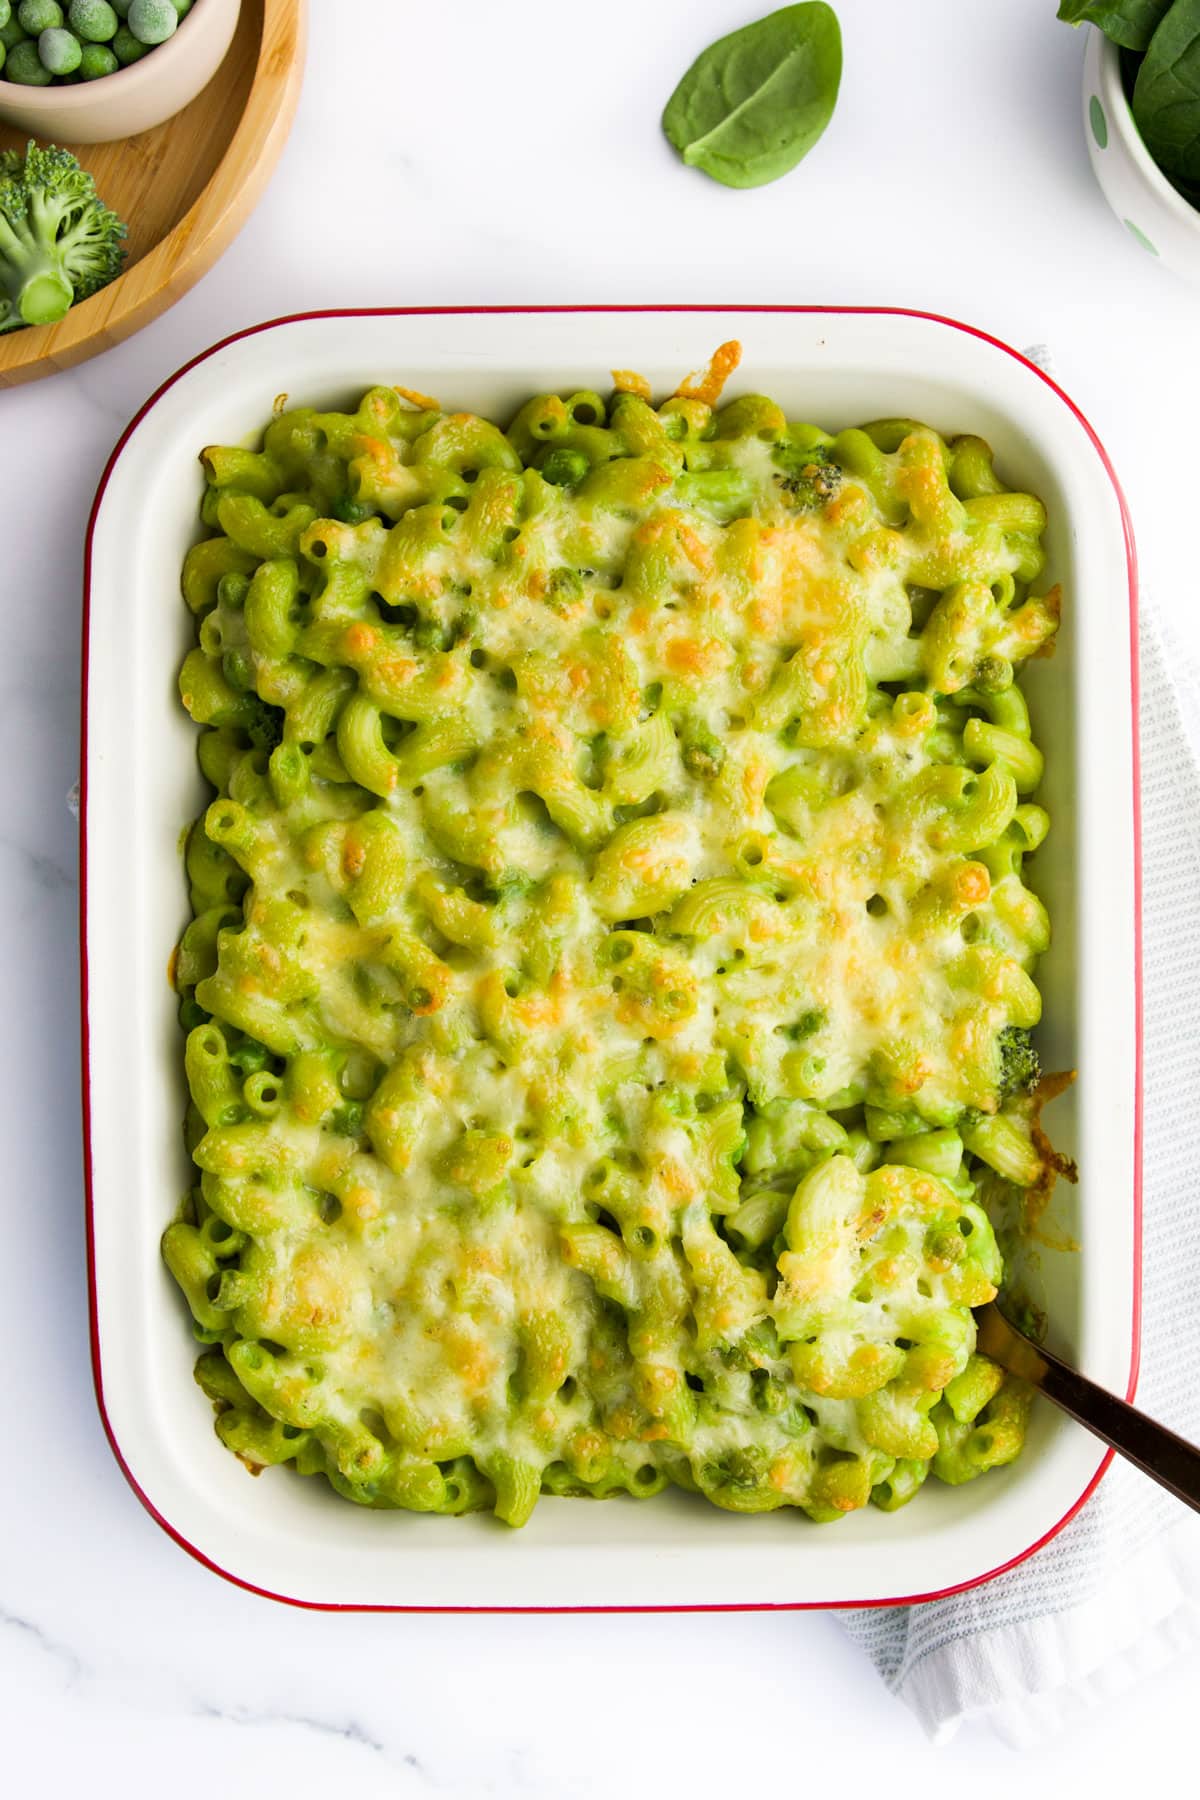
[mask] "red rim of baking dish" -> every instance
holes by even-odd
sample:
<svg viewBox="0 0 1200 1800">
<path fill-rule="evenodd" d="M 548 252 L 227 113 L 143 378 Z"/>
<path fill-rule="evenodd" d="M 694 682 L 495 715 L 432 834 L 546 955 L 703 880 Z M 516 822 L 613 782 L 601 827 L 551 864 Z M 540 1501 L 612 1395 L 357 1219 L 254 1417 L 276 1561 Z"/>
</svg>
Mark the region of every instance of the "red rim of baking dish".
<svg viewBox="0 0 1200 1800">
<path fill-rule="evenodd" d="M 97 518 L 111 475 L 129 438 L 162 397 L 191 370 L 234 343 L 286 325 L 333 318 L 587 314 L 712 314 L 903 317 L 940 325 L 987 343 L 1031 372 L 1054 393 L 1082 427 L 1104 467 L 1120 508 L 1126 553 L 1129 598 L 1134 876 L 1135 1052 L 1132 1345 L 1126 1398 L 1132 1401 L 1137 1387 L 1141 1338 L 1143 1078 L 1142 879 L 1139 723 L 1138 568 L 1132 525 L 1123 491 L 1104 445 L 1080 408 L 1042 369 L 1004 341 L 976 327 L 932 312 L 896 307 L 795 305 L 595 304 L 333 308 L 286 315 L 232 333 L 185 363 L 159 386 L 125 428 L 106 465 L 91 509 L 85 546 L 82 631 L 80 810 L 80 921 L 83 1148 L 90 1339 L 94 1389 L 105 1434 L 122 1473 L 147 1512 L 178 1545 L 207 1569 L 248 1592 L 294 1607 L 325 1612 L 565 1614 L 576 1613 L 671 1613 L 821 1610 L 920 1604 L 972 1589 L 1019 1565 L 1053 1539 L 1085 1505 L 1114 1459 L 1110 1449 L 1081 1494 L 1059 1521 L 1016 1556 L 968 1580 L 930 1592 L 869 1599 L 695 1604 L 518 1606 L 414 1605 L 310 1600 L 266 1589 L 220 1566 L 169 1522 L 137 1482 L 118 1442 L 105 1405 L 96 1287 L 92 1181 L 87 926 L 88 864 L 87 847 L 89 640 L 93 543 Z"/>
</svg>

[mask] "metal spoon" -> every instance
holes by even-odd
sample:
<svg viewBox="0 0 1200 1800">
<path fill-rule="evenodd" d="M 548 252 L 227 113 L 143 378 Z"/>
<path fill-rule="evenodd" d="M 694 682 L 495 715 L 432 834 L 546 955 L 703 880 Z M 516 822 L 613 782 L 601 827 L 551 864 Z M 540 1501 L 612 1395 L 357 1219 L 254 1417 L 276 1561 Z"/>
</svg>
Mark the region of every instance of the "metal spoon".
<svg viewBox="0 0 1200 1800">
<path fill-rule="evenodd" d="M 993 1301 L 978 1311 L 978 1349 L 1011 1373 L 1030 1383 L 1086 1428 L 1193 1509 L 1200 1511 L 1200 1449 L 1079 1373 L 1022 1334 L 1004 1316 Z"/>
</svg>

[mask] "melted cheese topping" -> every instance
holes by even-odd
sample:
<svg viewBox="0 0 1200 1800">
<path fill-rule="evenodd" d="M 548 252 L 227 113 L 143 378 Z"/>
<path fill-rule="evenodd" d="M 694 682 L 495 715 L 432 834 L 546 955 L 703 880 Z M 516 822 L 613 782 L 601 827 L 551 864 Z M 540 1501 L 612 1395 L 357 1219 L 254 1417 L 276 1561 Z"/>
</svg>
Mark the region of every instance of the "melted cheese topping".
<svg viewBox="0 0 1200 1800">
<path fill-rule="evenodd" d="M 866 435 L 791 428 L 769 401 L 736 401 L 721 414 L 686 396 L 656 413 L 639 397 L 547 396 L 528 403 L 507 435 L 474 416 L 407 413 L 379 389 L 352 415 L 285 414 L 259 452 L 205 452 L 218 536 L 193 551 L 184 587 L 203 622 L 180 685 L 210 735 L 204 763 L 220 792 L 188 857 L 198 918 L 182 945 L 177 977 L 197 1021 L 188 1044 L 200 1189 L 166 1249 L 214 1349 L 200 1367 L 226 1440 L 253 1465 L 292 1459 L 362 1502 L 448 1510 L 484 1503 L 519 1524 L 539 1493 L 650 1493 L 670 1479 L 740 1511 L 793 1503 L 822 1518 L 914 1488 L 940 1442 L 929 1412 L 972 1357 L 972 1308 L 994 1292 L 1000 1264 L 966 1167 L 948 1180 L 878 1158 L 896 1136 L 918 1143 L 999 1105 L 998 1033 L 1035 1022 L 1044 912 L 1020 882 L 1019 755 L 968 756 L 968 720 L 994 724 L 1013 664 L 1050 637 L 1057 602 L 1026 597 L 1032 542 L 1025 517 L 955 494 L 953 449 L 918 426 L 886 454 Z"/>
</svg>

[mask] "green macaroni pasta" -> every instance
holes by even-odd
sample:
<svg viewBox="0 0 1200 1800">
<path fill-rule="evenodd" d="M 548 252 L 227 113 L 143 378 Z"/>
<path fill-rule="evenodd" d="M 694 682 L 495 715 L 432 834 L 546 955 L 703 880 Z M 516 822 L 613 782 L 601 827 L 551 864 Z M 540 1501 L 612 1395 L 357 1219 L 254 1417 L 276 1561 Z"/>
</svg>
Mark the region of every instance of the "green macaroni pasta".
<svg viewBox="0 0 1200 1800">
<path fill-rule="evenodd" d="M 541 1495 L 649 1497 L 671 1483 L 738 1513 L 795 1507 L 817 1520 L 907 1503 L 930 1475 L 957 1484 L 1018 1454 L 1029 1393 L 975 1351 L 974 1309 L 995 1296 L 1003 1268 L 984 1198 L 1048 1180 L 1029 1033 L 1042 1009 L 1033 971 L 1050 929 L 1024 868 L 1047 831 L 1020 665 L 1053 647 L 1060 595 L 1041 585 L 1043 506 L 1005 488 L 986 443 L 889 418 L 829 435 L 750 395 L 719 409 L 685 394 L 657 408 L 633 392 L 537 395 L 502 426 L 376 387 L 347 413 L 291 409 L 269 423 L 256 447 L 205 449 L 204 530 L 182 572 L 197 637 L 179 676 L 212 798 L 186 840 L 192 913 L 176 959 L 195 1184 L 163 1244 L 205 1347 L 196 1370 L 223 1442 L 252 1469 L 287 1463 L 361 1505 L 528 1520 Z"/>
</svg>

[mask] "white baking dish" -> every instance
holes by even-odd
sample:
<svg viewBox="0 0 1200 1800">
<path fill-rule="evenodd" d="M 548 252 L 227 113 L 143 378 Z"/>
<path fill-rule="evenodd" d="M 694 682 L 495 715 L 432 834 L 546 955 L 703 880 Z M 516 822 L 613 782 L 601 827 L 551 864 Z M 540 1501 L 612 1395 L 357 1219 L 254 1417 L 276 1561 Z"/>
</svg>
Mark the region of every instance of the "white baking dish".
<svg viewBox="0 0 1200 1800">
<path fill-rule="evenodd" d="M 1055 1217 L 1082 1242 L 1082 1254 L 1041 1252 L 1053 1343 L 1109 1388 L 1131 1393 L 1137 1357 L 1140 1046 L 1133 549 L 1119 488 L 1097 438 L 1062 392 L 1013 351 L 971 329 L 927 316 L 872 310 L 642 308 L 330 314 L 286 320 L 234 337 L 198 358 L 154 395 L 120 443 L 102 481 L 89 535 L 85 625 L 84 856 L 84 1037 L 94 1368 L 100 1404 L 115 1452 L 140 1497 L 175 1539 L 214 1569 L 255 1590 L 311 1606 L 385 1608 L 644 1608 L 829 1605 L 927 1597 L 987 1578 L 1044 1542 L 1082 1502 L 1104 1466 L 1096 1442 L 1044 1404 L 1036 1406 L 1027 1451 L 1014 1466 L 956 1490 L 931 1481 L 908 1509 L 890 1516 L 870 1508 L 828 1527 L 791 1514 L 733 1517 L 682 1494 L 602 1505 L 546 1498 L 519 1534 L 484 1516 L 445 1519 L 357 1510 L 317 1482 L 277 1470 L 253 1481 L 213 1435 L 210 1406 L 191 1380 L 195 1350 L 180 1296 L 159 1261 L 159 1237 L 189 1181 L 181 1138 L 181 1049 L 166 964 L 187 913 L 177 842 L 203 800 L 192 727 L 176 701 L 176 672 L 191 624 L 178 595 L 181 558 L 196 534 L 200 447 L 253 435 L 283 392 L 296 403 L 344 404 L 373 382 L 397 382 L 502 419 L 532 391 L 604 385 L 610 368 L 637 368 L 665 393 L 725 339 L 741 339 L 744 359 L 727 392 L 765 391 L 795 416 L 833 427 L 892 413 L 987 437 L 1009 482 L 1033 489 L 1050 507 L 1050 568 L 1068 597 L 1058 655 L 1033 667 L 1028 684 L 1054 828 L 1034 868 L 1057 929 L 1043 968 L 1045 1057 L 1051 1067 L 1079 1066 L 1079 1085 L 1052 1110 L 1055 1141 L 1080 1159 L 1081 1187 L 1059 1190 Z"/>
</svg>

